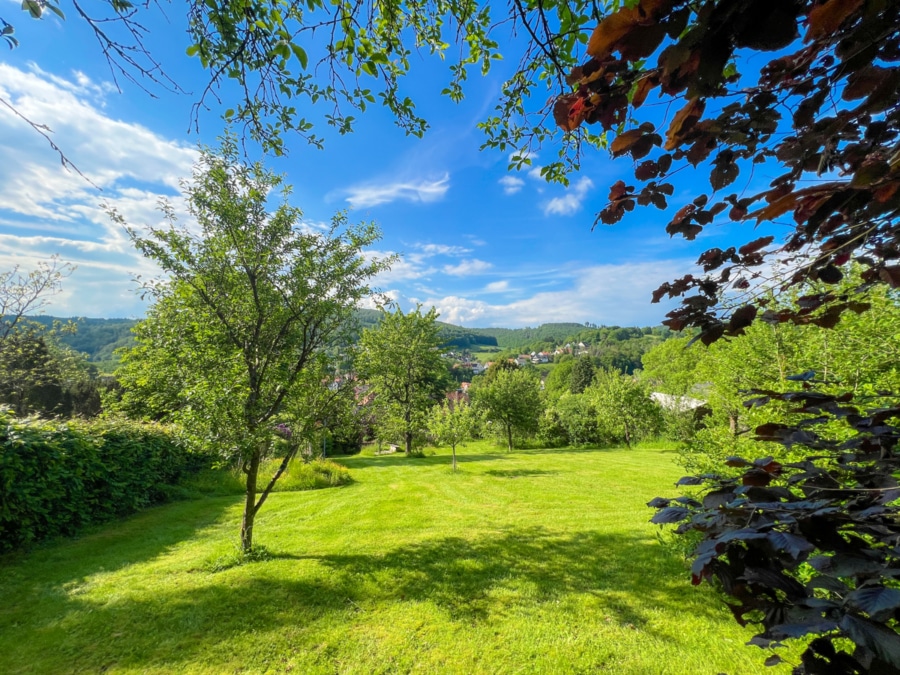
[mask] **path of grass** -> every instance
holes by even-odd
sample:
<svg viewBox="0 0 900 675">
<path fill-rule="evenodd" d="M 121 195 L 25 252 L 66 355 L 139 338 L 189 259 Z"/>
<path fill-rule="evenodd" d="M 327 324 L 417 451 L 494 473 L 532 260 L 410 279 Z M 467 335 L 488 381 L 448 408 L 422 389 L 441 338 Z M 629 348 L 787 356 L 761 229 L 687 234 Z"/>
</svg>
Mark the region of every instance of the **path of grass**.
<svg viewBox="0 0 900 675">
<path fill-rule="evenodd" d="M 156 508 L 73 541 L 59 543 L 0 561 L 0 667 L 6 673 L 120 672 L 471 673 L 773 673 L 761 665 L 765 653 L 743 646 L 749 634 L 736 627 L 725 609 L 710 600 L 710 590 L 690 588 L 683 562 L 659 546 L 644 503 L 658 494 L 671 494 L 679 471 L 660 451 L 535 451 L 506 454 L 482 446 L 462 451 L 460 473 L 451 474 L 446 453 L 418 460 L 392 456 L 345 458 L 356 483 L 325 491 L 273 494 L 258 518 L 257 539 L 275 558 L 213 573 L 215 560 L 233 551 L 240 514 L 239 497 L 208 498 Z"/>
</svg>

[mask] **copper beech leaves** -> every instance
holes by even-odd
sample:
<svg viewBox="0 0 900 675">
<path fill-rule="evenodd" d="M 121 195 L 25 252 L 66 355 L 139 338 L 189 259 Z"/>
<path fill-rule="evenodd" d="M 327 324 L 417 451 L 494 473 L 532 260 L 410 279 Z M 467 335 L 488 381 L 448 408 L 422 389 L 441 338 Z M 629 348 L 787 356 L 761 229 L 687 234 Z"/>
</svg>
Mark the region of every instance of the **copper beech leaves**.
<svg viewBox="0 0 900 675">
<path fill-rule="evenodd" d="M 638 205 L 675 211 L 666 224 L 667 233 L 693 239 L 718 217 L 760 225 L 771 222 L 790 229 L 779 249 L 735 254 L 737 261 L 719 262 L 715 250 L 701 262 L 707 275 L 662 287 L 662 295 L 682 298 L 682 307 L 670 313 L 665 323 L 671 328 L 698 327 L 706 338 L 741 330 L 719 306 L 725 291 L 749 290 L 756 270 L 770 253 L 787 256 L 794 267 L 779 286 L 783 291 L 812 281 L 833 285 L 844 277 L 843 267 L 853 259 L 865 265 L 861 290 L 873 283 L 898 284 L 897 263 L 900 252 L 900 31 L 889 29 L 900 24 L 900 0 L 645 0 L 623 3 L 594 27 L 588 45 L 589 60 L 571 71 L 568 81 L 574 89 L 557 99 L 553 117 L 568 132 L 588 123 L 609 132 L 611 155 L 633 160 L 636 185 L 615 193 L 596 221 L 615 224 Z M 714 194 L 763 175 L 776 176 L 767 189 L 719 197 L 717 203 L 670 203 L 669 176 L 686 166 L 706 171 Z M 836 309 L 810 316 L 790 310 L 759 314 L 770 320 L 833 325 L 851 301 L 837 301 Z M 656 95 L 668 107 L 668 121 L 656 128 L 637 116 Z M 749 72 L 739 74 L 738 50 L 749 50 Z"/>
<path fill-rule="evenodd" d="M 820 374 L 810 371 L 787 377 L 798 389 L 785 392 L 752 389 L 744 407 L 766 406 L 775 402 L 792 410 L 791 422 L 765 424 L 755 427 L 755 439 L 791 450 L 792 461 L 778 461 L 771 456 L 753 460 L 731 456 L 720 473 L 682 478 L 677 484 L 694 486 L 691 497 L 655 498 L 647 505 L 658 511 L 652 521 L 674 525 L 677 534 L 693 533 L 699 543 L 693 555 L 692 583 L 715 580 L 726 595 L 735 620 L 758 631 L 748 644 L 764 648 L 778 648 L 784 640 L 800 639 L 801 659 L 792 672 L 799 674 L 871 675 L 900 672 L 900 636 L 896 630 L 900 616 L 900 590 L 896 585 L 897 570 L 896 543 L 900 537 L 900 487 L 896 477 L 900 472 L 900 454 L 896 453 L 900 408 L 894 396 L 866 397 L 858 402 L 851 393 L 831 394 L 816 389 Z M 765 665 L 778 663 L 770 655 Z"/>
<path fill-rule="evenodd" d="M 705 108 L 705 102 L 695 98 L 677 112 L 667 132 L 664 148 L 670 151 L 675 149 L 681 144 L 681 140 L 699 120 L 703 113 Z"/>
</svg>

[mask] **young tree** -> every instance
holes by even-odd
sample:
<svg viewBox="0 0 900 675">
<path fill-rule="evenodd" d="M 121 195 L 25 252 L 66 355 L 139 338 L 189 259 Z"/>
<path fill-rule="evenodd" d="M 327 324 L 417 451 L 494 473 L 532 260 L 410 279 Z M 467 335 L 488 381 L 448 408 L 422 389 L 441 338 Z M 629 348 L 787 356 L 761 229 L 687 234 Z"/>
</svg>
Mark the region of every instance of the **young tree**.
<svg viewBox="0 0 900 675">
<path fill-rule="evenodd" d="M 463 399 L 453 401 L 446 400 L 432 407 L 427 420 L 428 429 L 436 444 L 446 444 L 451 446 L 453 472 L 457 470 L 456 446 L 464 444 L 473 437 L 479 427 L 480 419 L 477 409 Z"/>
<path fill-rule="evenodd" d="M 580 394 L 591 385 L 595 373 L 595 369 L 592 358 L 588 355 L 583 355 L 575 361 L 571 374 L 569 390 L 573 394 Z"/>
<path fill-rule="evenodd" d="M 442 342 L 436 321 L 437 314 L 434 308 L 424 315 L 418 306 L 414 312 L 404 313 L 398 309 L 393 312 L 384 311 L 380 324 L 362 332 L 356 366 L 360 378 L 372 387 L 379 416 L 378 424 L 400 435 L 407 456 L 412 453 L 415 436 L 425 428 L 425 418 L 429 409 L 442 398 L 449 384 L 448 367 L 440 352 Z"/>
<path fill-rule="evenodd" d="M 616 371 L 599 371 L 595 377 L 594 384 L 586 390 L 584 395 L 590 400 L 597 412 L 597 417 L 601 435 L 613 442 L 624 441 L 629 448 L 636 442 L 659 431 L 661 424 L 661 414 L 658 406 L 651 400 L 647 391 L 635 378 Z"/>
<path fill-rule="evenodd" d="M 165 367 L 165 375 L 151 374 L 163 385 L 153 390 L 171 398 L 172 417 L 195 436 L 238 458 L 246 479 L 246 495 L 241 530 L 241 545 L 245 552 L 252 548 L 254 520 L 287 463 L 288 458 L 258 496 L 258 471 L 271 443 L 274 423 L 321 375 L 320 365 L 326 349 L 344 327 L 356 303 L 369 294 L 368 281 L 388 264 L 385 260 L 364 258 L 363 249 L 378 239 L 378 231 L 371 225 L 348 227 L 344 215 L 336 215 L 327 233 L 311 233 L 300 228 L 300 211 L 286 202 L 288 192 L 281 179 L 258 164 L 242 164 L 234 137 L 226 137 L 218 151 L 203 149 L 191 181 L 182 185 L 187 204 L 200 229 L 178 225 L 168 204 L 162 207 L 168 226 L 128 229 L 136 248 L 159 265 L 170 277 L 147 285 L 156 302 L 138 333 L 139 348 L 154 353 L 150 369 Z M 123 385 L 141 391 L 145 376 L 138 356 L 122 374 Z M 271 213 L 267 204 L 269 196 L 281 189 L 283 202 Z M 113 211 L 112 219 L 124 225 L 124 219 Z"/>
<path fill-rule="evenodd" d="M 507 445 L 508 452 L 513 450 L 514 435 L 526 436 L 536 432 L 543 409 L 538 378 L 525 370 L 520 368 L 509 369 L 503 368 L 495 371 L 491 378 L 478 378 L 469 390 L 474 404 L 481 408 L 487 420 L 499 426 Z"/>
</svg>

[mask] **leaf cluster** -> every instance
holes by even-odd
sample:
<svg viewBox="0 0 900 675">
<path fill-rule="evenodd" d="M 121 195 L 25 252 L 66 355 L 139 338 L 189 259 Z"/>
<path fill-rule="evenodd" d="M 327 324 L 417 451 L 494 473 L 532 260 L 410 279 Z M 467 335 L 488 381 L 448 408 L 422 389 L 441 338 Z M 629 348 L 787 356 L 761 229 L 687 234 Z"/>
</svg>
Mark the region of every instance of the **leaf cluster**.
<svg viewBox="0 0 900 675">
<path fill-rule="evenodd" d="M 853 258 L 866 266 L 862 282 L 900 286 L 897 216 L 900 205 L 900 86 L 900 34 L 894 29 L 900 20 L 900 4 L 891 0 L 752 0 L 744 3 L 725 0 L 641 0 L 614 11 L 599 22 L 588 43 L 589 60 L 568 75 L 575 90 L 558 98 L 553 112 L 558 125 L 569 132 L 584 124 L 597 124 L 616 135 L 609 146 L 614 156 L 631 155 L 640 189 L 621 180 L 612 186 L 607 204 L 597 221 L 614 224 L 637 205 L 666 209 L 675 187 L 668 179 L 682 167 L 706 165 L 712 194 L 702 194 L 676 212 L 666 230 L 693 240 L 720 215 L 736 222 L 779 222 L 785 215 L 792 219 L 786 243 L 777 251 L 789 266 L 779 279 L 782 290 L 814 280 L 833 285 L 843 278 L 842 268 Z M 757 292 L 773 237 L 761 237 L 743 246 L 705 251 L 698 261 L 705 273 L 661 285 L 652 299 L 683 296 L 682 307 L 669 313 L 666 325 L 676 330 L 695 325 L 707 345 L 723 335 L 739 335 L 758 315 L 767 321 L 834 326 L 843 312 L 866 309 L 848 293 L 821 292 L 804 298 L 800 309 L 767 310 L 768 299 Z M 666 130 L 632 119 L 654 89 L 670 100 L 682 99 Z M 783 171 L 765 190 L 749 195 L 721 192 L 759 164 L 774 165 Z M 736 59 L 740 51 L 783 52 L 763 66 L 756 81 L 737 72 Z M 645 60 L 657 53 L 655 67 Z"/>
<path fill-rule="evenodd" d="M 738 477 L 709 474 L 682 478 L 679 485 L 699 486 L 703 493 L 696 497 L 656 498 L 648 505 L 657 509 L 655 524 L 678 523 L 677 534 L 699 533 L 702 539 L 694 554 L 692 581 L 716 580 L 728 598 L 737 622 L 758 625 L 762 630 L 749 643 L 771 649 L 792 638 L 811 639 L 794 673 L 857 673 L 896 672 L 900 667 L 900 549 L 898 455 L 900 407 L 892 396 L 859 401 L 853 395 L 823 393 L 807 380 L 801 390 L 784 393 L 760 390 L 747 407 L 777 400 L 790 406 L 799 419 L 793 423 L 769 423 L 755 427 L 755 440 L 806 450 L 807 456 L 799 461 L 782 463 L 768 457 L 751 461 L 738 457 L 728 457 L 727 466 L 742 469 Z M 845 433 L 833 434 L 835 423 L 842 425 Z M 766 661 L 771 664 L 781 660 L 777 655 Z"/>
</svg>

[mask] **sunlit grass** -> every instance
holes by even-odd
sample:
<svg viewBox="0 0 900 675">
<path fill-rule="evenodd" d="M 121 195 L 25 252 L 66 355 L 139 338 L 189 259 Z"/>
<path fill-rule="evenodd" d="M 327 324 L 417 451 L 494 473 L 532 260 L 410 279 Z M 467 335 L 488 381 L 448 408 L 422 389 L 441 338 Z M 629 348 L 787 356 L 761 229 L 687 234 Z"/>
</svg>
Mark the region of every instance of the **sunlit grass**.
<svg viewBox="0 0 900 675">
<path fill-rule="evenodd" d="M 668 453 L 649 449 L 504 452 L 485 443 L 460 449 L 460 472 L 451 473 L 447 451 L 415 460 L 399 455 L 346 457 L 354 482 L 338 489 L 273 493 L 257 520 L 256 539 L 268 552 L 262 561 L 235 566 L 215 564 L 235 554 L 241 507 L 239 496 L 208 497 L 155 508 L 82 537 L 0 560 L 0 670 L 6 673 L 108 672 L 491 673 L 778 673 L 761 665 L 766 653 L 743 645 L 751 634 L 739 628 L 709 588 L 691 588 L 683 560 L 659 544 L 644 503 L 658 494 L 672 494 L 680 472 Z"/>
</svg>

